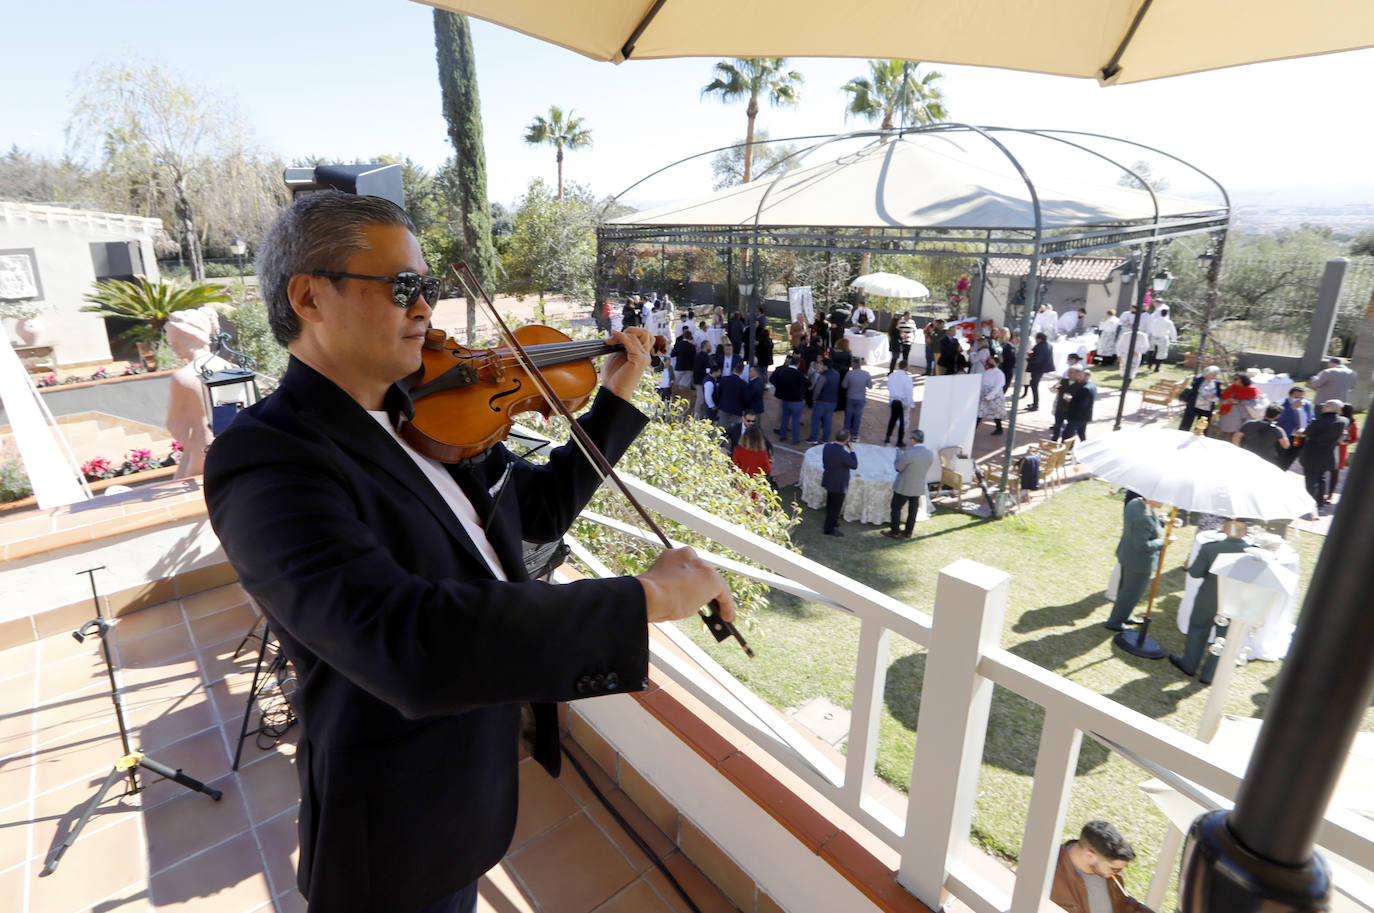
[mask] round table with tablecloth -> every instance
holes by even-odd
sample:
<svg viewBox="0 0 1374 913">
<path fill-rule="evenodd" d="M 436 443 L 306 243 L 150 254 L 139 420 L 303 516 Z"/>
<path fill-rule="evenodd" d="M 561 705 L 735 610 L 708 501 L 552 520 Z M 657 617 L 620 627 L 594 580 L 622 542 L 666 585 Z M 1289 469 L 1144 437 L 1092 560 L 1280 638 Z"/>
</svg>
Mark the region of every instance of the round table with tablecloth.
<svg viewBox="0 0 1374 913">
<path fill-rule="evenodd" d="M 1284 658 L 1288 651 L 1295 625 L 1293 621 L 1299 603 L 1296 594 L 1276 610 L 1270 612 L 1261 625 L 1251 627 L 1246 643 L 1249 659 L 1274 661 Z M 1178 608 L 1177 625 L 1181 633 L 1187 633 L 1194 602 L 1202 580 L 1185 573 L 1185 591 Z M 1279 541 L 1271 553 L 1282 566 L 1296 575 L 1300 573 L 1301 563 L 1298 553 L 1288 543 Z M 1184 570 L 1193 563 L 1202 544 L 1225 538 L 1225 533 L 1217 531 L 1199 531 Z M 1253 534 L 1246 537 L 1248 543 L 1262 547 L 1276 540 L 1267 534 Z"/>
<path fill-rule="evenodd" d="M 1098 337 L 1096 333 L 1085 333 L 1080 335 L 1071 337 L 1062 337 L 1051 343 L 1051 347 L 1056 374 L 1061 375 L 1067 370 L 1069 354 L 1079 354 L 1081 358 L 1080 367 L 1088 367 L 1088 355 L 1096 350 Z"/>
<path fill-rule="evenodd" d="M 887 366 L 890 361 L 890 350 L 886 333 L 875 331 L 856 332 L 851 330 L 846 330 L 843 337 L 849 341 L 851 355 L 866 364 Z"/>
<path fill-rule="evenodd" d="M 853 449 L 858 458 L 859 468 L 851 472 L 849 485 L 842 511 L 843 520 L 875 524 L 887 524 L 890 520 L 892 486 L 896 476 L 894 465 L 897 448 L 868 444 L 856 444 Z M 805 453 L 801 471 L 802 500 L 809 508 L 824 508 L 826 494 L 822 486 L 822 455 L 825 444 L 810 447 Z M 929 497 L 922 497 L 919 503 L 917 522 L 929 519 L 930 507 Z"/>
</svg>

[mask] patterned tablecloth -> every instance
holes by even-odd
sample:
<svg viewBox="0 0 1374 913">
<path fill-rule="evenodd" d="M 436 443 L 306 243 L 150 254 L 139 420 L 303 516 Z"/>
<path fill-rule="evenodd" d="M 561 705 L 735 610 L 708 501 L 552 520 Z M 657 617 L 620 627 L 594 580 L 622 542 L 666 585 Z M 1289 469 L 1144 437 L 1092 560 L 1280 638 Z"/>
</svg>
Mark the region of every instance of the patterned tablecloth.
<svg viewBox="0 0 1374 913">
<path fill-rule="evenodd" d="M 1293 621 L 1299 602 L 1295 595 L 1276 611 L 1271 611 L 1260 626 L 1251 626 L 1246 643 L 1249 659 L 1271 661 L 1282 659 L 1287 655 L 1295 625 Z M 1185 573 L 1185 591 L 1178 608 L 1177 625 L 1180 632 L 1186 634 L 1197 592 L 1203 581 Z M 1298 575 L 1301 568 L 1300 555 L 1289 545 L 1283 542 L 1273 553 L 1280 565 Z M 1202 544 L 1226 538 L 1224 533 L 1216 531 L 1200 531 L 1197 535 L 1185 569 L 1193 562 Z"/>
<path fill-rule="evenodd" d="M 893 464 L 897 448 L 860 443 L 854 447 L 859 463 L 859 468 L 851 473 L 849 486 L 842 512 L 842 518 L 847 521 L 875 524 L 889 523 L 893 481 L 896 475 Z M 825 492 L 821 486 L 823 445 L 815 445 L 805 452 L 801 473 L 802 499 L 810 508 L 824 508 Z M 930 503 L 928 497 L 921 499 L 917 517 L 918 522 L 929 519 Z"/>
</svg>

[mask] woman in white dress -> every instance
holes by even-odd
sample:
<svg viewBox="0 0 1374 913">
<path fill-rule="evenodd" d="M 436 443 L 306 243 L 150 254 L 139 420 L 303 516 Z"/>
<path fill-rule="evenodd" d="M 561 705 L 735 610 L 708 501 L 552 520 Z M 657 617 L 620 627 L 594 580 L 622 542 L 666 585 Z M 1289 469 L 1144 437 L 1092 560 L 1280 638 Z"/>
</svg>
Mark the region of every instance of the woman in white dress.
<svg viewBox="0 0 1374 913">
<path fill-rule="evenodd" d="M 982 372 L 980 384 L 980 396 L 977 414 L 979 420 L 990 419 L 994 421 L 993 435 L 1003 434 L 1002 421 L 1008 411 L 1004 390 L 1006 378 L 995 356 L 987 356 L 986 369 Z"/>
</svg>

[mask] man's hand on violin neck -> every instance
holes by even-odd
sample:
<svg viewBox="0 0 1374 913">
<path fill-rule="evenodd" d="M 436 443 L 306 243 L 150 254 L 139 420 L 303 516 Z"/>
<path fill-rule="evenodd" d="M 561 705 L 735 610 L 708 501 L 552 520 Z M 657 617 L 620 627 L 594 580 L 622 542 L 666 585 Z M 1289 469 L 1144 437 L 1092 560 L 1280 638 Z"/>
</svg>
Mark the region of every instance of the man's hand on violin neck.
<svg viewBox="0 0 1374 913">
<path fill-rule="evenodd" d="M 624 346 L 624 352 L 614 352 L 604 360 L 601 372 L 602 386 L 626 401 L 632 401 L 633 395 L 641 377 L 650 364 L 653 341 L 653 335 L 644 327 L 633 327 L 611 333 L 612 340 Z"/>
<path fill-rule="evenodd" d="M 691 548 L 679 548 L 663 552 L 649 569 L 638 577 L 645 591 L 648 622 L 672 621 L 690 616 L 713 600 L 718 600 L 722 619 L 732 623 L 736 616 L 733 598 L 724 580 L 716 571 L 701 560 Z"/>
</svg>

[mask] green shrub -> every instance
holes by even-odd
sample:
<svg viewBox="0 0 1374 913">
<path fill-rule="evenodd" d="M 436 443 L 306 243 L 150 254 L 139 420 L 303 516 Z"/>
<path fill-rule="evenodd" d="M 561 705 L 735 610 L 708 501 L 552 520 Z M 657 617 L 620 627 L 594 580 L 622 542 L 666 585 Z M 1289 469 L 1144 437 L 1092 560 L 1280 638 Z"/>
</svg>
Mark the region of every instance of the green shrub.
<svg viewBox="0 0 1374 913">
<path fill-rule="evenodd" d="M 8 502 L 25 498 L 33 494 L 33 489 L 22 462 L 18 457 L 10 454 L 5 454 L 0 460 L 0 502 Z"/>
<path fill-rule="evenodd" d="M 286 350 L 276 342 L 270 328 L 266 306 L 258 294 L 255 286 L 236 284 L 227 288 L 231 298 L 232 310 L 227 317 L 233 328 L 233 339 L 230 343 L 231 347 L 253 358 L 257 363 L 257 370 L 261 373 L 277 379 L 285 372 L 289 355 Z"/>
<path fill-rule="evenodd" d="M 788 549 L 792 548 L 790 532 L 801 520 L 795 504 L 786 507 L 763 475 L 747 476 L 737 470 L 724 451 L 721 429 L 708 421 L 684 418 L 682 400 L 665 406 L 656 393 L 657 373 L 647 371 L 633 399 L 637 408 L 654 417 L 619 462 L 618 469 L 741 526 Z M 618 574 L 637 574 L 646 570 L 663 549 L 623 535 L 591 521 L 579 520 L 571 532 Z M 756 613 L 769 605 L 770 591 L 766 585 L 732 573 L 724 573 L 740 612 L 740 630 L 754 629 Z M 642 529 L 643 521 L 614 486 L 603 484 L 588 509 Z M 668 538 L 751 565 L 758 564 L 713 542 L 693 530 L 662 517 L 656 519 Z M 562 419 L 551 422 L 550 436 L 559 441 L 568 437 Z"/>
</svg>

